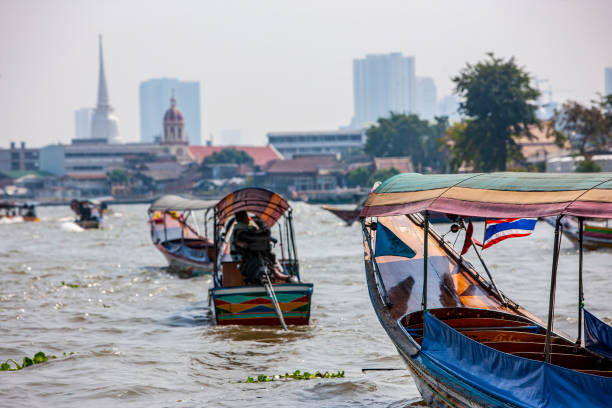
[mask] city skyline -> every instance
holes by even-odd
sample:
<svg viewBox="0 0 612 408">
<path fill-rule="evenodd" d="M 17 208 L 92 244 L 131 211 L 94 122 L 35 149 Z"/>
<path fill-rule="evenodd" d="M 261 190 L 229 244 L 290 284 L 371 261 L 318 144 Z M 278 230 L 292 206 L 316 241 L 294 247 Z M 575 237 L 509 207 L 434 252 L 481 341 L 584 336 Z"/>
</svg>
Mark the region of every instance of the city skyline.
<svg viewBox="0 0 612 408">
<path fill-rule="evenodd" d="M 548 78 L 559 103 L 572 98 L 586 104 L 604 90 L 603 68 L 612 66 L 612 53 L 606 40 L 612 37 L 612 8 L 607 1 L 593 1 L 588 8 L 578 1 L 557 1 L 492 3 L 486 1 L 415 3 L 384 1 L 374 9 L 368 2 L 338 1 L 331 4 L 316 1 L 298 6 L 279 1 L 264 1 L 255 9 L 247 2 L 220 3 L 185 1 L 170 9 L 157 1 L 109 2 L 43 1 L 25 3 L 8 0 L 0 4 L 0 118 L 6 131 L 0 138 L 0 146 L 8 146 L 10 140 L 23 140 L 33 147 L 58 142 L 68 143 L 74 134 L 74 112 L 81 107 L 95 105 L 98 60 L 96 45 L 98 32 L 104 34 L 106 71 L 114 109 L 121 122 L 121 135 L 128 143 L 140 140 L 138 96 L 138 84 L 147 78 L 169 77 L 186 78 L 201 82 L 204 98 L 201 109 L 203 143 L 212 132 L 217 139 L 222 129 L 241 129 L 242 143 L 264 144 L 267 131 L 334 129 L 349 123 L 353 114 L 352 61 L 367 54 L 396 52 L 417 57 L 416 76 L 434 78 L 439 100 L 452 93 L 452 78 L 467 64 L 482 60 L 488 50 L 503 58 L 512 56 L 535 77 Z"/>
</svg>

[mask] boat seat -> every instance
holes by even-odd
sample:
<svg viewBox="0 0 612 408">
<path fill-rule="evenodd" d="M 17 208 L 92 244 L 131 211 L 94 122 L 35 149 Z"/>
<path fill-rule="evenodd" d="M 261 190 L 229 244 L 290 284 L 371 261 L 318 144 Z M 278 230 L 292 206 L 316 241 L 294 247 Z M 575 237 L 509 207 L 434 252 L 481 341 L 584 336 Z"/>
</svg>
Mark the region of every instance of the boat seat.
<svg viewBox="0 0 612 408">
<path fill-rule="evenodd" d="M 584 370 L 592 370 L 605 371 L 612 370 L 612 364 L 609 362 L 590 355 L 582 355 L 558 353 L 552 352 L 550 355 L 550 362 L 555 365 L 571 369 Z M 537 361 L 545 361 L 545 354 L 542 350 L 541 352 L 518 352 L 512 353 L 513 355 Z"/>
<path fill-rule="evenodd" d="M 222 262 L 222 286 L 225 287 L 237 286 L 241 286 L 245 285 L 242 275 L 238 268 L 238 262 Z"/>
<path fill-rule="evenodd" d="M 451 320 L 480 319 L 489 318 L 508 321 L 518 321 L 533 324 L 532 321 L 525 317 L 495 310 L 478 309 L 459 307 L 461 308 L 442 308 L 429 310 L 430 313 L 440 320 L 445 321 Z M 423 323 L 423 315 L 422 311 L 419 311 L 403 316 L 400 322 L 404 327 L 409 326 L 411 327 L 415 325 Z"/>
<path fill-rule="evenodd" d="M 518 352 L 543 352 L 544 348 L 544 344 L 540 342 L 483 342 L 484 345 L 503 352 L 512 354 Z M 583 348 L 577 347 L 575 345 L 551 344 L 551 351 L 554 353 L 558 353 L 579 355 L 583 355 L 587 353 Z"/>
<path fill-rule="evenodd" d="M 590 370 L 578 370 L 576 371 L 582 372 L 588 374 L 601 376 L 608 377 L 612 377 L 612 371 L 591 370 Z"/>
<path fill-rule="evenodd" d="M 529 322 L 492 318 L 458 318 L 454 319 L 443 320 L 443 322 L 449 326 L 458 330 L 462 329 L 479 328 L 496 328 L 500 327 L 507 328 L 533 326 L 533 324 Z M 406 326 L 410 328 L 422 328 L 424 323 L 416 323 Z"/>
<path fill-rule="evenodd" d="M 540 334 L 524 332 L 513 330 L 476 330 L 472 331 L 465 331 L 463 334 L 481 343 L 490 342 L 531 342 L 544 344 L 546 338 L 545 334 Z M 554 334 L 551 338 L 551 344 L 559 344 L 572 345 L 572 343 Z"/>
</svg>

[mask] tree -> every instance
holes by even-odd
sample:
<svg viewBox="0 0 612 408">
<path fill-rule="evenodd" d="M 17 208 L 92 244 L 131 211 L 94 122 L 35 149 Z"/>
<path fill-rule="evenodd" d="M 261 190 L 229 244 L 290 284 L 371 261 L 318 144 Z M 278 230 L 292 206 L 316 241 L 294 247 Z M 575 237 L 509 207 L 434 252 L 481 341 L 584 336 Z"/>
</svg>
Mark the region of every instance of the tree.
<svg viewBox="0 0 612 408">
<path fill-rule="evenodd" d="M 222 164 L 226 163 L 245 164 L 253 164 L 254 162 L 253 158 L 247 153 L 243 151 L 230 148 L 227 148 L 208 156 L 204 158 L 203 164 Z"/>
<path fill-rule="evenodd" d="M 114 184 L 123 184 L 128 182 L 129 180 L 129 176 L 126 170 L 122 169 L 112 169 L 108 174 L 108 180 L 111 185 Z"/>
<path fill-rule="evenodd" d="M 401 173 L 395 168 L 393 167 L 389 169 L 382 169 L 378 170 L 370 177 L 369 182 L 369 186 L 373 186 L 376 181 L 380 181 L 382 182 L 391 177 Z"/>
<path fill-rule="evenodd" d="M 565 102 L 560 109 L 555 111 L 552 123 L 551 129 L 554 134 L 556 142 L 561 145 L 568 141 L 584 157 L 584 161 L 578 166 L 590 172 L 597 168 L 591 157 L 598 151 L 607 150 L 612 143 L 612 94 L 592 101 L 592 105 L 588 107 L 573 101 Z"/>
<path fill-rule="evenodd" d="M 347 178 L 349 186 L 353 187 L 355 186 L 368 187 L 370 186 L 369 181 L 371 174 L 370 170 L 366 167 L 359 167 L 349 172 Z"/>
<path fill-rule="evenodd" d="M 452 144 L 452 152 L 455 162 L 464 163 L 473 166 L 476 171 L 505 171 L 508 159 L 521 159 L 522 155 L 515 139 L 524 135 L 531 139 L 535 137 L 530 133 L 529 127 L 533 125 L 540 126 L 536 116 L 536 107 L 535 102 L 540 93 L 530 86 L 530 77 L 524 69 L 516 65 L 514 57 L 507 60 L 495 57 L 493 53 L 487 53 L 489 58 L 474 65 L 468 64 L 457 76 L 452 79 L 455 84 L 455 93 L 464 98 L 460 105 L 460 111 L 468 117 L 463 129 L 456 128 L 454 132 L 457 137 Z"/>
<path fill-rule="evenodd" d="M 438 168 L 440 161 L 438 138 L 439 126 L 445 122 L 438 122 L 432 126 L 426 121 L 413 114 L 408 115 L 391 112 L 390 117 L 378 118 L 376 124 L 367 129 L 366 134 L 367 138 L 365 148 L 365 152 L 374 157 L 411 157 L 413 164 L 417 167 L 422 167 L 428 166 Z"/>
</svg>

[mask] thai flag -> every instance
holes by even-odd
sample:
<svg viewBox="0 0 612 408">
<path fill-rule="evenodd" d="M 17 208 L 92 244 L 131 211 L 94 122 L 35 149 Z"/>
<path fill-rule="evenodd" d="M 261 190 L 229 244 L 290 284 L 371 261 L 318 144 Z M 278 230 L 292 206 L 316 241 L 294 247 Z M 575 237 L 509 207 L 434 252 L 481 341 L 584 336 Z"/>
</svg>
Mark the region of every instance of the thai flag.
<svg viewBox="0 0 612 408">
<path fill-rule="evenodd" d="M 485 249 L 499 242 L 509 238 L 529 236 L 533 232 L 537 219 L 535 218 L 506 218 L 508 219 L 486 220 L 485 225 L 485 237 L 481 248 Z"/>
</svg>

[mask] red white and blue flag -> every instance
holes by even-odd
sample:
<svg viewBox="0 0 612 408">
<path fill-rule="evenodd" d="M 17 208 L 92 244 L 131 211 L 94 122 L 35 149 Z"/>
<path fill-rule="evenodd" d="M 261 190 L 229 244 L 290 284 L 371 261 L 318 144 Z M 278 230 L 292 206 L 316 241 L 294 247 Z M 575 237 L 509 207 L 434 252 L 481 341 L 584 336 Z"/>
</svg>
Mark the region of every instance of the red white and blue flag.
<svg viewBox="0 0 612 408">
<path fill-rule="evenodd" d="M 522 237 L 530 235 L 534 230 L 537 219 L 535 218 L 506 218 L 508 219 L 486 220 L 485 225 L 485 236 L 482 244 L 482 248 L 485 249 L 499 242 L 509 238 Z"/>
</svg>

